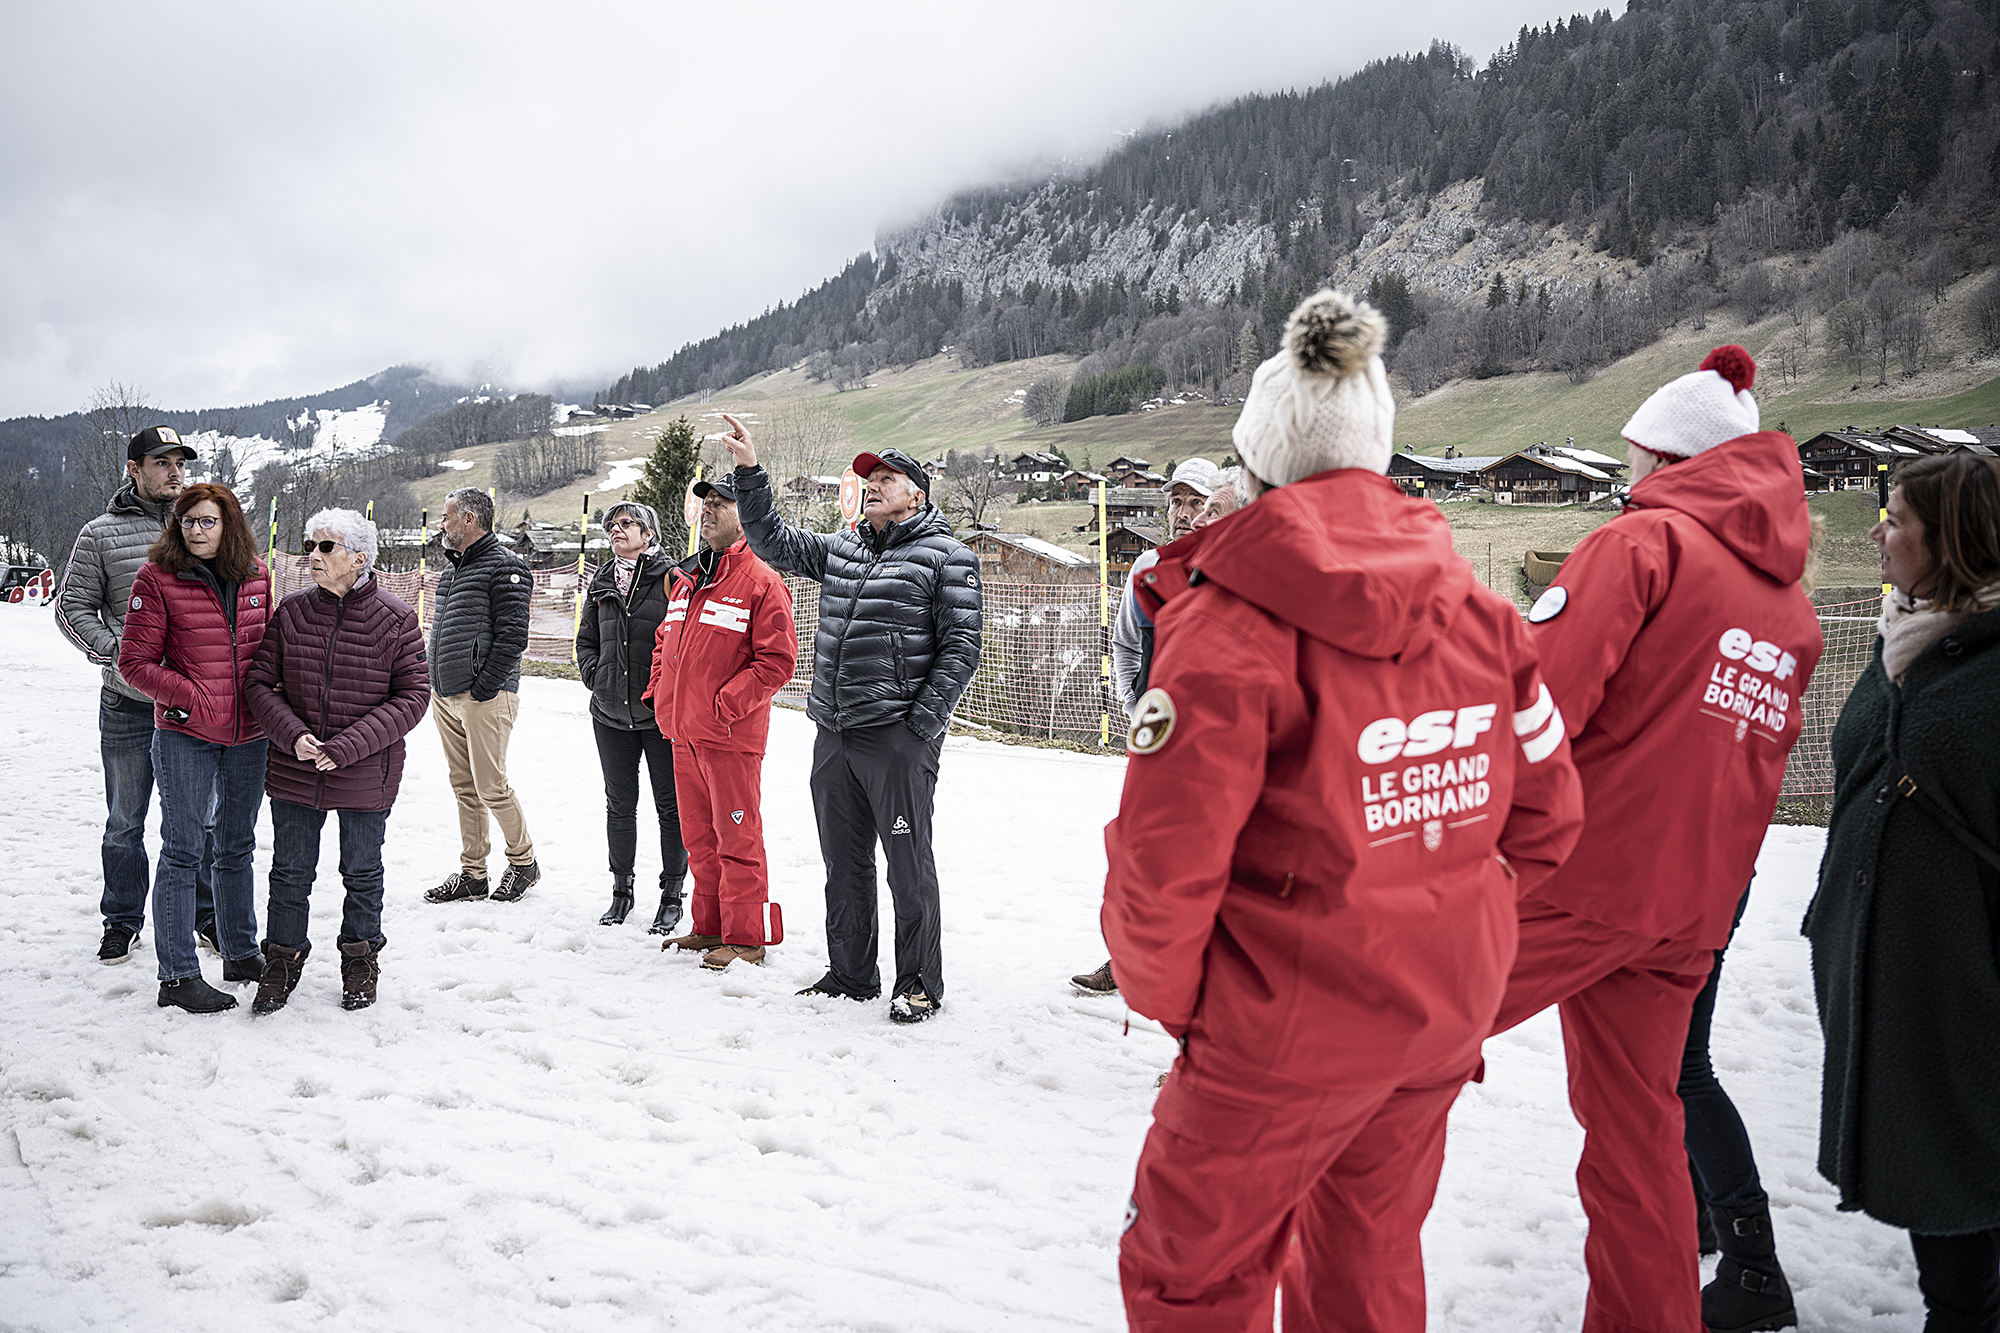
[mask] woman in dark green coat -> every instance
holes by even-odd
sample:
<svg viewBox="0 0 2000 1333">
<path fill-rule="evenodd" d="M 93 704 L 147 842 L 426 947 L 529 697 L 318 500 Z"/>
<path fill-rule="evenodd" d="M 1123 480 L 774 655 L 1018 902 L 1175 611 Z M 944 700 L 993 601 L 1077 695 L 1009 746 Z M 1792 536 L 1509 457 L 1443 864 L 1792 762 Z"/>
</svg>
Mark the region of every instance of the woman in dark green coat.
<svg viewBox="0 0 2000 1333">
<path fill-rule="evenodd" d="M 1841 1191 L 1841 1206 L 1909 1230 L 1929 1317 L 1925 1333 L 2000 1330 L 2000 905 L 2000 875 L 1965 839 L 2000 847 L 2000 465 L 1969 453 L 1921 459 L 1902 470 L 1885 520 L 1871 530 L 1891 592 L 1885 599 L 1877 652 L 1842 709 L 1832 738 L 1836 793 L 1819 886 L 1805 920 L 1825 1045 L 1819 1171 Z"/>
</svg>

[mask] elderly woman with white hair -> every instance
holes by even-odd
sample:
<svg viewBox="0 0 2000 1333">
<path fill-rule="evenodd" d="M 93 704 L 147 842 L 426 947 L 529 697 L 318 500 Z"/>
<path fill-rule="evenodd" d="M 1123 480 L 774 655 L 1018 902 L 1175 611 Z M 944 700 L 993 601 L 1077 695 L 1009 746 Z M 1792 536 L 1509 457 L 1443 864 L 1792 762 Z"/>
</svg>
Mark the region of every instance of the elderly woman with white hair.
<svg viewBox="0 0 2000 1333">
<path fill-rule="evenodd" d="M 430 689 L 423 634 L 415 612 L 372 577 L 378 549 L 377 526 L 352 510 L 332 509 L 310 517 L 308 551 L 316 587 L 293 594 L 279 606 L 245 682 L 250 709 L 271 740 L 266 782 L 274 833 L 263 970 L 252 1013 L 267 1014 L 286 1005 L 312 947 L 308 937 L 309 897 L 320 855 L 320 838 L 328 811 L 339 811 L 339 866 L 346 892 L 339 939 L 343 1009 L 363 1009 L 376 999 L 384 892 L 383 841 L 404 766 L 405 736 L 426 714 Z"/>
</svg>

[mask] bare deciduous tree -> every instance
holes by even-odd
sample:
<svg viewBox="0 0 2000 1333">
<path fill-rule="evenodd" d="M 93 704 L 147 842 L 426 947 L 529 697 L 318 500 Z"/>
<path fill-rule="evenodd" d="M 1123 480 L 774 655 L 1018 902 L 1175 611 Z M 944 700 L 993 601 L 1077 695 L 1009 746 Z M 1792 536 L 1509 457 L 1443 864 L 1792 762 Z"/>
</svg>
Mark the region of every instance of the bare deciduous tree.
<svg viewBox="0 0 2000 1333">
<path fill-rule="evenodd" d="M 1037 378 L 1028 385 L 1023 398 L 1023 414 L 1038 427 L 1048 427 L 1062 423 L 1070 383 L 1066 377 L 1050 374 Z"/>
<path fill-rule="evenodd" d="M 943 496 L 933 498 L 955 524 L 976 527 L 985 523 L 985 514 L 1011 494 L 1008 482 L 989 461 L 965 454 L 953 453 L 942 488 Z"/>
</svg>

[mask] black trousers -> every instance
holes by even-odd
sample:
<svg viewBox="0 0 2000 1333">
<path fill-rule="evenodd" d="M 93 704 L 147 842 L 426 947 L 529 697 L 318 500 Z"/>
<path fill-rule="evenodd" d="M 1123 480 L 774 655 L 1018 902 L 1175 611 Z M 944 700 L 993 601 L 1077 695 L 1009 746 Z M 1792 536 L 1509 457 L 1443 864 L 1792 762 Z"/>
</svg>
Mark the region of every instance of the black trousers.
<svg viewBox="0 0 2000 1333">
<path fill-rule="evenodd" d="M 593 717 L 593 726 L 606 790 L 606 822 L 610 873 L 615 877 L 631 877 L 635 870 L 640 761 L 645 761 L 659 827 L 664 884 L 685 879 L 689 858 L 682 842 L 673 771 L 672 742 L 655 729 L 629 731 L 607 726 Z"/>
<path fill-rule="evenodd" d="M 1715 1077 L 1709 1053 L 1711 1027 L 1726 947 L 1718 951 L 1707 982 L 1695 1001 L 1677 1090 L 1685 1112 L 1684 1140 L 1693 1168 L 1697 1202 L 1735 1211 L 1754 1207 L 1766 1201 L 1748 1133 L 1730 1096 Z M 1747 887 L 1737 909 L 1730 937 L 1744 914 L 1749 891 Z"/>
<path fill-rule="evenodd" d="M 1935 1235 L 1911 1234 L 1912 1249 L 1919 1269 L 1919 1285 L 1928 1311 L 1925 1333 L 1996 1333 L 2000 1328 L 2000 1229 L 1957 1235 Z"/>
<path fill-rule="evenodd" d="M 878 892 L 875 870 L 875 844 L 883 845 L 895 918 L 895 995 L 920 987 L 934 1002 L 943 998 L 939 888 L 932 851 L 932 816 L 943 737 L 926 742 L 901 723 L 838 732 L 821 726 L 816 738 L 810 783 L 826 874 L 826 928 L 831 977 L 852 996 L 869 999 L 880 994 L 878 959 Z"/>
</svg>

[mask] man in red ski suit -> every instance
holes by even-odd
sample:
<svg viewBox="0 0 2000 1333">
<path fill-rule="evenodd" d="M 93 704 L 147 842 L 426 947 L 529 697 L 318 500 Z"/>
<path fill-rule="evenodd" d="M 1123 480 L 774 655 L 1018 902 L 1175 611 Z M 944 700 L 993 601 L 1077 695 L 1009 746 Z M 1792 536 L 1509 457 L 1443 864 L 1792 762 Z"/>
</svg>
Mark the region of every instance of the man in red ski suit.
<svg viewBox="0 0 2000 1333">
<path fill-rule="evenodd" d="M 661 947 L 703 952 L 702 966 L 721 971 L 737 960 L 760 964 L 765 956 L 768 876 L 761 821 L 761 769 L 768 738 L 771 699 L 792 677 L 798 652 L 790 592 L 779 575 L 748 549 L 737 514 L 733 484 L 726 477 L 693 485 L 702 502 L 700 552 L 672 570 L 668 612 L 658 631 L 649 690 L 661 734 L 673 737 L 675 789 L 693 883 L 691 933 L 665 941 Z"/>
<path fill-rule="evenodd" d="M 1800 586 L 1811 538 L 1797 446 L 1782 432 L 1760 431 L 1748 352 L 1718 347 L 1697 370 L 1656 391 L 1625 426 L 1635 475 L 1625 512 L 1588 535 L 1529 614 L 1545 677 L 1570 731 L 1588 819 L 1575 851 L 1554 877 L 1522 895 L 1519 956 L 1494 1031 L 1506 1030 L 1553 1003 L 1560 1004 L 1573 1112 L 1587 1134 L 1576 1180 L 1590 1224 L 1584 1252 L 1590 1279 L 1584 1333 L 1701 1333 L 1695 1214 L 1676 1087 L 1693 1004 L 1730 932 L 1802 724 L 1800 702 L 1823 647 L 1816 613 Z"/>
<path fill-rule="evenodd" d="M 1126 1000 L 1179 1038 L 1183 1051 L 1155 1105 L 1121 1244 L 1120 1277 L 1132 1329 L 1269 1330 L 1281 1268 L 1286 1330 L 1362 1329 L 1422 1333 L 1425 1301 L 1419 1232 L 1441 1171 L 1447 1110 L 1479 1061 L 1513 959 L 1517 892 L 1551 874 L 1583 825 L 1578 780 L 1528 632 L 1511 604 L 1476 584 L 1435 505 L 1406 498 L 1386 477 L 1394 406 L 1378 354 L 1385 325 L 1373 308 L 1323 290 L 1293 313 L 1281 353 L 1259 369 L 1234 435 L 1255 503 L 1165 548 L 1139 588 L 1158 629 L 1150 686 L 1134 709 L 1123 801 L 1106 837 L 1109 868 L 1101 923 Z"/>
</svg>

